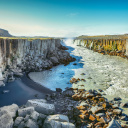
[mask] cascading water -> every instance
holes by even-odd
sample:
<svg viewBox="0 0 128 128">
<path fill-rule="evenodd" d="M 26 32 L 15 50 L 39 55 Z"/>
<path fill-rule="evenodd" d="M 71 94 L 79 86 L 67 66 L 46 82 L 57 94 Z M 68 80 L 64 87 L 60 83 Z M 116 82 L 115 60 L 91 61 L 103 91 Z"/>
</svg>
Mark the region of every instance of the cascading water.
<svg viewBox="0 0 128 128">
<path fill-rule="evenodd" d="M 90 49 L 92 49 L 93 45 L 93 40 L 90 45 Z"/>
</svg>

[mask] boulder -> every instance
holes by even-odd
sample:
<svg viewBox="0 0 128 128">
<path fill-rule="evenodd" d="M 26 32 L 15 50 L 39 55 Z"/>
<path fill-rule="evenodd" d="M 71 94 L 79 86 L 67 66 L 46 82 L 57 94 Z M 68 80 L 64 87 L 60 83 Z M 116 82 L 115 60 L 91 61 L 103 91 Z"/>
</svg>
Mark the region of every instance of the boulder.
<svg viewBox="0 0 128 128">
<path fill-rule="evenodd" d="M 95 117 L 100 118 L 105 116 L 105 113 L 99 113 L 95 115 L 97 116 Z"/>
<path fill-rule="evenodd" d="M 105 108 L 110 108 L 112 106 L 107 102 L 106 102 L 101 105 Z"/>
<path fill-rule="evenodd" d="M 75 125 L 71 123 L 69 123 L 69 120 L 67 116 L 58 114 L 56 115 L 51 115 L 46 118 L 44 122 L 43 128 L 75 128 Z"/>
<path fill-rule="evenodd" d="M 20 125 L 19 124 L 23 121 L 23 117 L 17 117 L 14 123 L 14 127 L 15 125 L 16 127 Z"/>
<path fill-rule="evenodd" d="M 88 93 L 90 94 L 86 94 L 86 98 L 90 98 L 94 97 L 94 94 Z"/>
<path fill-rule="evenodd" d="M 12 76 L 8 78 L 8 82 L 12 82 L 16 79 Z"/>
<path fill-rule="evenodd" d="M 62 126 L 60 127 L 65 128 L 75 128 L 75 125 L 72 123 L 66 122 L 61 123 Z"/>
<path fill-rule="evenodd" d="M 110 121 L 108 127 L 106 128 L 121 128 L 121 126 L 116 120 L 112 119 L 111 123 Z"/>
<path fill-rule="evenodd" d="M 128 108 L 128 102 L 124 103 L 121 103 L 120 106 L 126 108 Z"/>
<path fill-rule="evenodd" d="M 56 92 L 60 92 L 61 94 L 62 90 L 61 88 L 60 88 L 56 88 Z"/>
<path fill-rule="evenodd" d="M 122 99 L 120 97 L 116 97 L 115 99 L 114 97 L 114 101 L 118 101 Z"/>
<path fill-rule="evenodd" d="M 81 73 L 81 75 L 85 75 L 85 73 Z"/>
<path fill-rule="evenodd" d="M 18 128 L 25 128 L 25 122 L 23 120 L 18 126 Z"/>
<path fill-rule="evenodd" d="M 70 90 L 65 90 L 63 93 L 64 96 L 72 97 L 73 94 L 74 96 L 74 94 L 73 90 L 72 90 L 68 89 Z"/>
<path fill-rule="evenodd" d="M 119 108 L 118 104 L 115 104 L 111 106 L 113 107 L 111 108 L 115 109 Z"/>
<path fill-rule="evenodd" d="M 91 110 L 93 114 L 100 113 L 105 110 L 103 109 L 105 108 L 97 106 L 93 106 L 90 110 Z"/>
<path fill-rule="evenodd" d="M 89 104 L 83 101 L 82 101 L 79 106 L 89 107 Z"/>
<path fill-rule="evenodd" d="M 54 104 L 50 104 L 46 103 L 46 100 L 40 99 L 35 99 L 33 100 L 28 100 L 28 102 L 26 104 L 27 107 L 31 106 L 34 107 L 37 112 L 48 115 L 53 114 L 55 112 L 55 108 Z"/>
<path fill-rule="evenodd" d="M 114 109 L 113 112 L 113 114 L 118 115 L 120 115 L 122 112 L 122 110 L 118 109 Z"/>
<path fill-rule="evenodd" d="M 0 110 L 4 110 L 8 112 L 9 113 L 11 117 L 15 117 L 16 115 L 16 113 L 19 107 L 17 106 L 19 105 L 13 104 L 12 105 L 1 107 Z"/>
<path fill-rule="evenodd" d="M 30 119 L 25 123 L 25 127 L 30 128 L 38 128 L 38 125 L 35 123 L 37 122 L 35 122 L 31 119 Z"/>
<path fill-rule="evenodd" d="M 43 114 L 39 113 L 39 119 L 44 120 L 45 120 L 47 116 Z"/>
<path fill-rule="evenodd" d="M 27 122 L 30 117 L 30 115 L 26 115 L 24 119 L 25 122 Z"/>
<path fill-rule="evenodd" d="M 9 90 L 3 90 L 2 92 L 3 94 L 8 93 L 11 91 Z"/>
<path fill-rule="evenodd" d="M 4 110 L 0 110 L 0 128 L 13 128 L 13 119 L 10 114 L 6 111 Z"/>
<path fill-rule="evenodd" d="M 55 57 L 50 57 L 51 62 L 54 64 L 58 64 L 59 62 L 57 58 Z"/>
<path fill-rule="evenodd" d="M 14 76 L 18 77 L 22 77 L 24 75 L 22 73 L 18 72 L 14 72 Z"/>
<path fill-rule="evenodd" d="M 25 117 L 27 115 L 31 115 L 34 111 L 34 107 L 26 107 L 28 108 L 23 108 L 18 110 L 18 115 L 22 117 Z"/>
<path fill-rule="evenodd" d="M 0 87 L 5 86 L 4 82 L 2 81 L 0 81 Z"/>
<path fill-rule="evenodd" d="M 31 118 L 36 121 L 38 120 L 39 114 L 39 113 L 35 111 L 30 115 L 30 119 Z"/>
</svg>

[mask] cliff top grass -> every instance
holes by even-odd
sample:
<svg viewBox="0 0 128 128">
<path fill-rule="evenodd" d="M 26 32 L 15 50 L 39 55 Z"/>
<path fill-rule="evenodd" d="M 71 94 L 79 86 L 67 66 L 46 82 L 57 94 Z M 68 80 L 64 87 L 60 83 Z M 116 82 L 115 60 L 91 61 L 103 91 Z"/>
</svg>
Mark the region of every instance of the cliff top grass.
<svg viewBox="0 0 128 128">
<path fill-rule="evenodd" d="M 91 39 L 89 40 L 94 39 L 94 40 L 103 39 L 128 39 L 128 34 L 123 34 L 125 35 L 101 35 L 93 36 L 89 36 L 83 35 L 76 38 L 77 39 Z"/>
<path fill-rule="evenodd" d="M 45 38 L 33 37 L 0 37 L 0 39 L 13 39 L 11 40 L 16 39 L 22 39 L 31 41 L 34 40 L 38 39 L 43 40 L 52 39 L 56 39 L 54 38 L 49 38 L 51 37 Z"/>
</svg>

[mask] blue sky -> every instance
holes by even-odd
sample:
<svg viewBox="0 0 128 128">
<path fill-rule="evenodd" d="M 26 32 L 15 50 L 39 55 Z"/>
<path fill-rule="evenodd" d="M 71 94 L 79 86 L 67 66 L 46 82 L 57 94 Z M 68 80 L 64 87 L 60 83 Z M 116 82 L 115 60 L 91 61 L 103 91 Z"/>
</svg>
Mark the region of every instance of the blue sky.
<svg viewBox="0 0 128 128">
<path fill-rule="evenodd" d="M 69 36 L 90 35 L 113 34 L 119 34 L 128 33 L 128 0 L 0 0 L 0 28 L 7 29 L 10 33 L 14 35 L 29 36 Z"/>
</svg>

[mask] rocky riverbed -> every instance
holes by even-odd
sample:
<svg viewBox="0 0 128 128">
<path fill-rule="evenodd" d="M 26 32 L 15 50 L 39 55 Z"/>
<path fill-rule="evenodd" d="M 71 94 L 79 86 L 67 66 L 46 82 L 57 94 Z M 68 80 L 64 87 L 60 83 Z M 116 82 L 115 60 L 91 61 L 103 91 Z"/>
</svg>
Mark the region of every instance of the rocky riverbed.
<svg viewBox="0 0 128 128">
<path fill-rule="evenodd" d="M 120 105 L 123 105 L 123 107 L 127 107 L 127 104 L 120 104 L 120 100 L 119 98 L 115 98 L 114 100 L 110 102 L 100 93 L 102 90 L 97 91 L 95 90 L 91 90 L 87 91 L 83 89 L 80 89 L 68 88 L 64 91 L 61 90 L 63 89 L 57 88 L 55 92 L 51 94 L 47 94 L 45 98 L 46 99 L 38 99 L 38 95 L 36 99 L 28 100 L 26 104 L 21 106 L 20 107 L 15 104 L 13 104 L 9 106 L 5 106 L 0 108 L 0 124 L 1 128 L 26 128 L 24 127 L 33 128 L 86 128 L 101 128 L 99 127 L 106 128 L 127 128 L 128 116 L 122 112 L 122 109 L 120 109 Z M 76 79 L 74 78 L 69 82 L 74 83 L 75 83 L 81 80 L 80 79 Z"/>
<path fill-rule="evenodd" d="M 72 87 L 75 89 L 84 89 L 89 91 L 91 89 L 97 90 L 101 90 L 101 92 L 100 93 L 104 96 L 102 97 L 107 98 L 107 102 L 112 102 L 113 106 L 116 102 L 116 106 L 120 107 L 121 110 L 122 108 L 123 113 L 128 114 L 127 110 L 127 100 L 128 96 L 127 89 L 127 82 L 128 64 L 128 60 L 120 57 L 115 56 L 103 55 L 93 51 L 85 48 L 81 46 L 77 46 L 75 43 L 74 46 L 72 40 L 67 41 L 67 43 L 68 45 L 73 47 L 74 49 L 74 51 L 72 51 L 72 54 L 76 56 L 82 56 L 81 63 L 83 63 L 83 68 L 73 69 L 74 73 L 74 74 L 73 78 L 78 80 L 77 81 L 72 83 Z M 118 102 L 116 101 L 113 102 L 114 98 L 116 98 L 120 100 Z"/>
<path fill-rule="evenodd" d="M 88 49 L 81 46 L 74 46 L 75 48 L 76 49 L 72 52 L 76 55 L 77 55 L 81 56 L 83 61 L 84 65 L 82 69 L 74 70 L 75 72 L 74 78 L 85 78 L 86 82 L 84 81 L 83 81 L 77 85 L 73 84 L 73 87 L 75 87 L 82 84 L 85 86 L 83 87 L 79 87 L 81 90 L 81 88 L 90 89 L 103 89 L 107 95 L 109 99 L 119 96 L 125 101 L 127 101 L 128 95 L 127 79 L 128 71 L 128 60 L 120 57 L 116 56 L 103 55 Z M 79 75 L 84 72 L 87 75 Z"/>
<path fill-rule="evenodd" d="M 121 76 L 121 73 L 127 74 L 123 68 L 127 69 L 127 60 L 123 59 L 119 57 L 113 57 L 105 55 L 105 56 L 100 54 L 76 45 L 73 46 L 72 41 L 71 44 L 74 48 L 73 55 L 82 57 L 81 63 L 83 63 L 82 68 L 77 68 L 73 69 L 74 75 L 68 82 L 73 85 L 71 88 L 69 87 L 64 90 L 63 88 L 56 88 L 56 91 L 50 93 L 45 95 L 45 99 L 40 99 L 40 95 L 36 95 L 36 99 L 28 100 L 26 104 L 21 106 L 17 106 L 16 104 L 11 105 L 0 108 L 0 126 L 3 128 L 9 127 L 10 128 L 15 127 L 22 128 L 26 127 L 35 128 L 76 128 L 84 128 L 88 127 L 93 128 L 122 128 L 120 127 L 127 128 L 128 126 L 128 117 L 126 111 L 123 109 L 127 110 L 128 105 L 127 100 L 127 94 L 119 95 L 122 90 L 118 87 L 122 88 L 124 86 L 114 84 L 117 83 L 123 83 L 126 77 L 125 75 Z M 72 63 L 72 65 L 77 65 L 77 63 Z M 115 93 L 108 93 L 112 91 Z M 124 71 L 122 73 L 121 69 Z M 125 87 L 127 87 L 125 83 Z M 117 96 L 116 94 L 117 91 Z"/>
</svg>

